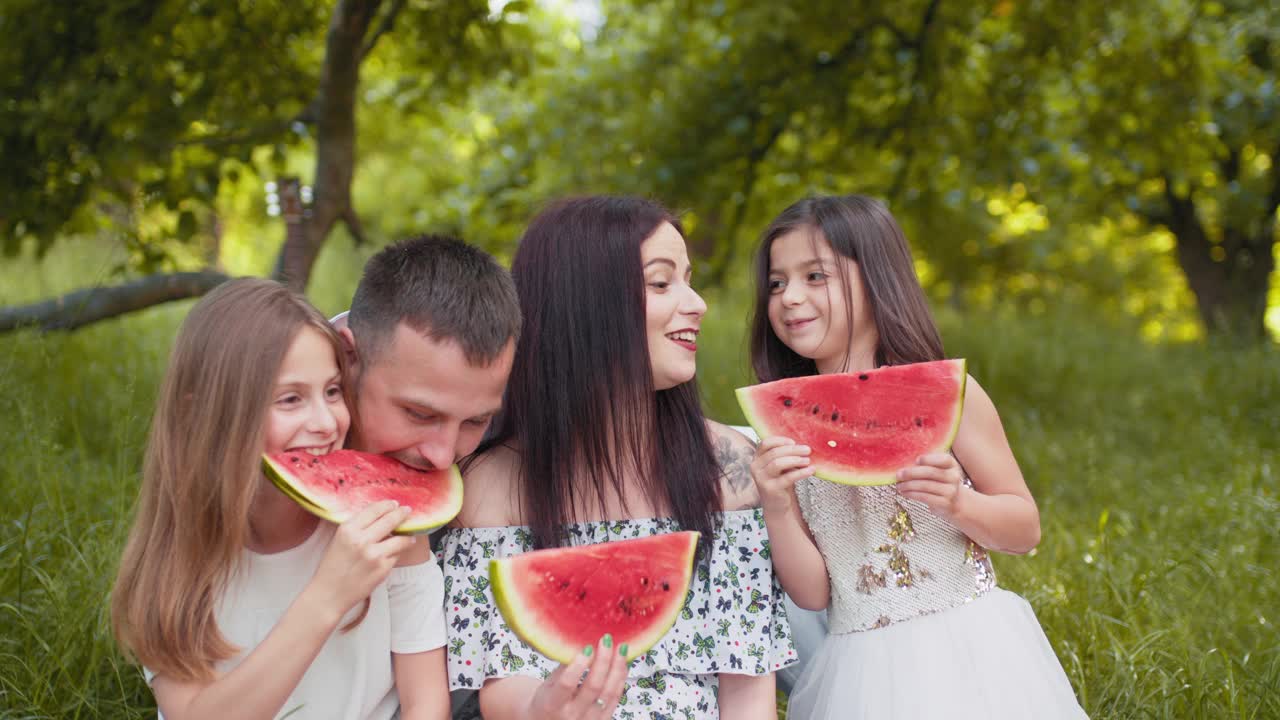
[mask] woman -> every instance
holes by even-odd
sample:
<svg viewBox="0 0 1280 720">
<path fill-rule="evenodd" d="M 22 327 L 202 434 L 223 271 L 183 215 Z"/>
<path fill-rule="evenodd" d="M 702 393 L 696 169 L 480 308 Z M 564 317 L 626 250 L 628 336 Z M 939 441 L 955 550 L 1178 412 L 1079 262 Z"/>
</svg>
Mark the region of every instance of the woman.
<svg viewBox="0 0 1280 720">
<path fill-rule="evenodd" d="M 775 717 L 774 671 L 795 661 L 780 592 L 773 580 L 764 526 L 748 467 L 753 445 L 738 432 L 702 418 L 695 381 L 697 336 L 706 305 L 690 285 L 690 263 L 677 220 L 661 207 L 634 197 L 588 197 L 557 202 L 535 218 L 522 239 L 512 267 L 525 322 L 497 431 L 466 468 L 467 493 L 462 512 L 442 541 L 450 627 L 449 672 L 452 688 L 478 688 L 484 718 Z M 703 533 L 691 598 L 682 617 L 658 646 L 627 668 L 605 637 L 595 651 L 560 669 L 522 644 L 507 628 L 487 588 L 486 561 L 536 548 L 593 543 L 680 530 L 697 530 Z M 580 688 L 576 681 L 590 662 L 591 671 Z"/>
</svg>

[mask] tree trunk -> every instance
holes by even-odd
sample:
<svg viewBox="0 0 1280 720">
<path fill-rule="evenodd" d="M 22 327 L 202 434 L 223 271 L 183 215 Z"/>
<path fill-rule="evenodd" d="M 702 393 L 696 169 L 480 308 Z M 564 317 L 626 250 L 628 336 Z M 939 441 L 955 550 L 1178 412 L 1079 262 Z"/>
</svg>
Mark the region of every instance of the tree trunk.
<svg viewBox="0 0 1280 720">
<path fill-rule="evenodd" d="M 1196 300 L 1202 323 L 1210 336 L 1233 342 L 1253 344 L 1265 341 L 1267 334 L 1265 323 L 1270 277 L 1274 267 L 1275 222 L 1273 209 L 1270 217 L 1252 225 L 1253 232 L 1241 229 L 1234 222 L 1224 230 L 1221 243 L 1214 243 L 1197 216 L 1194 199 L 1165 192 L 1171 211 L 1166 223 L 1176 239 L 1177 258 Z"/>
<path fill-rule="evenodd" d="M 310 215 L 303 224 L 304 232 L 290 233 L 278 259 L 274 276 L 297 292 L 304 292 L 322 246 L 337 220 L 352 217 L 350 193 L 354 173 L 356 125 L 355 108 L 360 66 L 365 50 L 365 36 L 380 4 L 380 0 L 339 0 L 335 7 L 326 38 L 326 51 L 320 77 L 316 117 L 316 158 L 313 202 Z"/>
</svg>

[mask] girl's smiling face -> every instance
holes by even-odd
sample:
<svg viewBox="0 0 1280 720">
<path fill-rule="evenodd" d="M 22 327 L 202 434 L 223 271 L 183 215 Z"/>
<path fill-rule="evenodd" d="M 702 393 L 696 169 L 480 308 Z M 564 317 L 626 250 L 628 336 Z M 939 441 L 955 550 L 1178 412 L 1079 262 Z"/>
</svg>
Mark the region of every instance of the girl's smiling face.
<svg viewBox="0 0 1280 720">
<path fill-rule="evenodd" d="M 819 372 L 836 372 L 874 366 L 874 351 L 870 358 L 860 358 L 857 348 L 874 348 L 877 340 L 876 328 L 866 299 L 859 266 L 853 259 L 836 254 L 827 240 L 817 228 L 801 228 L 775 238 L 770 247 L 768 318 L 773 331 L 784 344 L 801 356 L 814 360 Z"/>
<path fill-rule="evenodd" d="M 273 392 L 266 425 L 266 452 L 271 453 L 289 450 L 302 450 L 321 455 L 341 448 L 350 424 L 350 416 L 343 397 L 340 373 L 332 344 L 318 331 L 305 325 L 294 338 L 280 368 Z"/>
</svg>

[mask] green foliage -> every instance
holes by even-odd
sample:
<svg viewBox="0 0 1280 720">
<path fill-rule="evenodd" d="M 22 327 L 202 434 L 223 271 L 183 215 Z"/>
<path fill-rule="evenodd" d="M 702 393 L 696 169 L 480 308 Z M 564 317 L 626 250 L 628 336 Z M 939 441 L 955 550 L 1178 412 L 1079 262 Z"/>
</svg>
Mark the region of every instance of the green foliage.
<svg viewBox="0 0 1280 720">
<path fill-rule="evenodd" d="M 316 49 L 327 18 L 323 3 L 128 2 L 51 3 L 22 0 L 6 4 L 0 18 L 7 40 L 0 52 L 0 91 L 7 100 L 0 107 L 0 141 L 8 170 L 0 182 L 0 235 L 4 236 L 6 254 L 13 255 L 25 234 L 35 236 L 46 250 L 61 229 L 88 230 L 106 219 L 88 203 L 111 203 L 114 215 L 130 216 L 153 204 L 180 213 L 191 213 L 215 196 L 225 159 L 245 159 L 255 144 L 287 141 L 289 118 L 301 111 L 313 93 L 319 58 Z M 183 214 L 174 232 L 195 233 L 194 214 Z"/>
<path fill-rule="evenodd" d="M 466 226 L 481 236 L 511 235 L 547 198 L 578 191 L 650 194 L 686 211 L 694 253 L 709 262 L 708 284 L 720 285 L 769 218 L 806 192 L 864 192 L 886 198 L 931 270 L 931 284 L 950 301 L 988 306 L 994 295 L 1041 306 L 1066 294 L 1081 302 L 1112 306 L 1147 321 L 1184 325 L 1197 319 L 1164 211 L 1157 213 L 1165 174 L 1217 188 L 1192 200 L 1218 243 L 1224 223 L 1257 232 L 1269 222 L 1261 195 L 1278 179 L 1269 162 L 1280 128 L 1272 111 L 1274 4 L 1200 7 L 1190 3 L 1033 2 L 953 3 L 751 3 L 723 0 L 708 3 L 606 2 L 605 21 L 595 34 L 566 31 L 563 18 L 533 15 L 536 62 L 530 75 L 473 97 L 475 112 L 496 130 L 475 133 L 476 158 L 448 202 L 473 209 Z M 1248 251 L 1258 263 L 1272 250 L 1264 236 Z M 1191 51 L 1197 72 L 1182 72 L 1178 59 Z M 1247 293 L 1265 305 L 1265 286 Z M 1228 124 L 1242 135 L 1224 144 Z M 1230 159 L 1235 175 L 1226 178 L 1220 166 Z"/>
<path fill-rule="evenodd" d="M 272 178 L 294 164 L 304 165 L 303 177 L 311 175 L 309 140 L 317 122 L 315 101 L 333 3 L 328 0 L 300 2 L 138 2 L 46 3 L 17 0 L 0 9 L 0 27 L 9 39 L 0 49 L 0 147 L 8 171 L 0 180 L 0 237 L 6 257 L 16 255 L 30 236 L 43 254 L 59 237 L 108 229 L 131 250 L 125 268 L 149 272 L 175 268 L 175 247 L 212 245 L 219 219 L 214 214 L 221 184 L 246 174 Z M 482 0 L 444 3 L 384 2 L 365 40 L 376 51 L 369 56 L 367 103 L 377 109 L 393 108 L 399 117 L 439 118 L 435 111 L 459 101 L 471 86 L 503 69 L 520 68 L 520 58 L 510 50 L 520 33 Z"/>
<path fill-rule="evenodd" d="M 996 558 L 1002 584 L 1029 599 L 1092 718 L 1263 718 L 1280 714 L 1274 688 L 1280 681 L 1280 640 L 1273 609 L 1280 606 L 1280 581 L 1271 570 L 1280 562 L 1277 489 L 1280 386 L 1274 350 L 1231 352 L 1192 345 L 1148 344 L 1135 339 L 1136 327 L 1100 323 L 1092 311 L 1064 305 L 1039 318 L 1003 311 L 967 315 L 942 311 L 943 335 L 951 355 L 963 356 L 996 403 L 1042 514 L 1044 539 L 1033 556 Z M 138 671 L 117 654 L 108 629 L 104 604 L 129 518 L 151 406 L 170 340 L 189 304 L 182 303 L 103 323 L 73 335 L 12 334 L 0 342 L 0 527 L 0 717 L 152 717 L 151 697 Z M 724 289 L 707 293 L 710 311 L 702 336 L 701 381 L 712 417 L 741 421 L 729 390 L 750 380 L 745 361 L 745 280 L 736 274 Z M 113 265 L 118 247 L 83 239 L 55 249 L 42 263 L 26 257 L 0 272 L 1 303 L 54 294 Z M 327 251 L 317 272 L 326 311 L 342 308 L 363 253 L 342 241 Z"/>
<path fill-rule="evenodd" d="M 505 256 L 529 217 L 551 197 L 584 191 L 650 194 L 685 212 L 694 254 L 706 262 L 705 285 L 724 285 L 766 221 L 803 193 L 859 191 L 886 198 L 916 244 L 932 293 L 959 307 L 983 308 L 1010 299 L 1035 312 L 1062 297 L 1140 318 L 1150 335 L 1188 337 L 1200 317 L 1179 261 L 1166 190 L 1188 201 L 1208 233 L 1207 257 L 1222 265 L 1263 263 L 1272 251 L 1274 215 L 1264 211 L 1280 189 L 1276 2 L 951 2 L 704 2 L 612 0 L 601 5 L 599 23 L 572 18 L 573 5 L 468 2 L 383 2 L 369 34 L 379 41 L 361 67 L 355 205 L 375 245 L 422 230 L 458 232 Z M 11 255 L 32 234 L 44 249 L 61 233 L 109 230 L 128 250 L 123 266 L 145 272 L 210 263 L 225 228 L 262 221 L 243 213 L 243 196 L 284 172 L 315 181 L 313 106 L 331 1 L 305 3 L 8 4 L 0 18 L 14 40 L 1 49 L 0 146 L 13 173 L 0 180 L 0 236 Z M 1254 279 L 1243 303 L 1266 309 L 1266 281 Z M 228 183 L 241 195 L 228 204 Z"/>
</svg>

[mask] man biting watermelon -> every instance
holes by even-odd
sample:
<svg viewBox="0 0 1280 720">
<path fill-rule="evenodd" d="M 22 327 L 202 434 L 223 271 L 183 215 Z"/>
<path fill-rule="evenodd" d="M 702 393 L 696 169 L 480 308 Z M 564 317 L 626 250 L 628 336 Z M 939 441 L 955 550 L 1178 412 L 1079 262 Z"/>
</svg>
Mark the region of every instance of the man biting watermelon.
<svg viewBox="0 0 1280 720">
<path fill-rule="evenodd" d="M 440 236 L 422 236 L 388 246 L 368 260 L 348 311 L 333 319 L 349 351 L 347 385 L 352 396 L 353 424 L 348 447 L 386 455 L 420 470 L 445 469 L 475 450 L 501 404 L 521 326 L 521 315 L 515 288 L 509 273 L 488 254 L 457 239 Z M 440 679 L 441 693 L 447 688 L 444 651 L 434 648 L 420 670 Z M 429 544 L 420 542 L 401 558 L 401 565 L 422 565 L 431 559 Z M 475 703 L 465 704 L 462 696 L 455 698 L 455 717 L 469 716 Z M 442 607 L 421 610 L 443 624 Z"/>
</svg>

